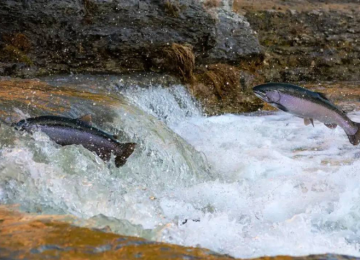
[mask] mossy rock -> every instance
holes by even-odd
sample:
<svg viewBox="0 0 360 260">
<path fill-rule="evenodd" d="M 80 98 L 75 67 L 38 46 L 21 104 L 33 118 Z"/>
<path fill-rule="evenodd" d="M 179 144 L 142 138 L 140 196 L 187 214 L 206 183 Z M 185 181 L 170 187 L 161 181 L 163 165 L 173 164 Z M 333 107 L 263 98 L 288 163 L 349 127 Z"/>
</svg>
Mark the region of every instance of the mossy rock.
<svg viewBox="0 0 360 260">
<path fill-rule="evenodd" d="M 202 105 L 204 112 L 210 115 L 214 115 L 228 113 L 239 113 L 256 111 L 263 106 L 263 102 L 254 95 L 252 91 L 252 87 L 263 82 L 262 77 L 249 70 L 240 70 L 239 68 L 225 64 L 212 64 L 203 69 L 202 71 L 195 74 L 193 83 L 189 87 L 190 91 L 194 97 L 198 99 Z M 251 65 L 247 67 L 250 69 Z"/>
</svg>

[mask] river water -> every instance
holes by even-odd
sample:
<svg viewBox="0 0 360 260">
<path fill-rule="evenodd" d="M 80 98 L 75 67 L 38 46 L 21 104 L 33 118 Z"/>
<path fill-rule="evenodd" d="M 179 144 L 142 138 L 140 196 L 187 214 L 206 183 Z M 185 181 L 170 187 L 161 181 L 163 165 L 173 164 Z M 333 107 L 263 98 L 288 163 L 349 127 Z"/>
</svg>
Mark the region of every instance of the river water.
<svg viewBox="0 0 360 260">
<path fill-rule="evenodd" d="M 360 150 L 349 143 L 345 134 L 341 128 L 329 129 L 319 122 L 315 122 L 315 127 L 305 126 L 301 120 L 283 112 L 260 113 L 206 117 L 182 85 L 172 85 L 167 88 L 154 84 L 145 88 L 136 84 L 129 84 L 124 87 L 122 79 L 113 77 L 108 81 L 95 80 L 99 86 L 105 89 L 111 85 L 112 93 L 124 101 L 124 105 L 113 109 L 115 116 L 113 122 L 102 126 L 106 131 L 121 130 L 121 140 L 138 142 L 138 147 L 125 166 L 118 169 L 112 164 L 105 163 L 84 148 L 75 146 L 59 147 L 40 132 L 32 136 L 16 132 L 6 125 L 1 125 L 0 190 L 0 203 L 20 204 L 21 210 L 41 214 L 71 214 L 93 223 L 97 227 L 109 227 L 113 232 L 144 237 L 149 239 L 190 246 L 199 246 L 236 257 L 248 258 L 266 255 L 303 255 L 323 253 L 334 253 L 360 256 Z M 72 80 L 66 77 L 48 79 L 53 83 L 68 82 Z M 354 111 L 349 117 L 360 123 L 360 113 Z M 90 106 L 82 111 L 94 112 Z"/>
</svg>

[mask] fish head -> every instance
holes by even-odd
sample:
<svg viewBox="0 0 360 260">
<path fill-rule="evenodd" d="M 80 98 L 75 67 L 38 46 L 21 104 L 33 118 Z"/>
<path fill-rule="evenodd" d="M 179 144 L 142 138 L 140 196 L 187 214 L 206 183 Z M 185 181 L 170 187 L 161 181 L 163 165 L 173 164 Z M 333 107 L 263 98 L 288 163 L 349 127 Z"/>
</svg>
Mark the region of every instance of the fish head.
<svg viewBox="0 0 360 260">
<path fill-rule="evenodd" d="M 266 102 L 271 104 L 275 104 L 279 102 L 281 97 L 280 94 L 280 92 L 272 85 L 266 84 L 262 84 L 264 85 L 259 85 L 253 88 L 253 91 L 256 96 L 262 100 Z"/>
<path fill-rule="evenodd" d="M 28 129 L 30 125 L 28 121 L 24 119 L 16 123 L 13 123 L 12 125 L 15 129 L 16 130 L 22 131 Z"/>
</svg>

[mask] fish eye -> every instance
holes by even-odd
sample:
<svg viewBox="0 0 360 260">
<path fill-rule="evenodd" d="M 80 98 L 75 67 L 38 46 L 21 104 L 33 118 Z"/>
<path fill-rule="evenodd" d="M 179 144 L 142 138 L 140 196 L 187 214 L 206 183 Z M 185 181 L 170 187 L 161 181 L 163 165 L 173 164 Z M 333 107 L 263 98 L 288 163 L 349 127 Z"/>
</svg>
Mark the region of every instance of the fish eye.
<svg viewBox="0 0 360 260">
<path fill-rule="evenodd" d="M 25 129 L 25 128 L 29 126 L 29 123 L 27 121 L 23 120 L 22 120 L 17 123 L 12 124 L 12 125 L 16 130 L 20 130 L 20 131 Z"/>
</svg>

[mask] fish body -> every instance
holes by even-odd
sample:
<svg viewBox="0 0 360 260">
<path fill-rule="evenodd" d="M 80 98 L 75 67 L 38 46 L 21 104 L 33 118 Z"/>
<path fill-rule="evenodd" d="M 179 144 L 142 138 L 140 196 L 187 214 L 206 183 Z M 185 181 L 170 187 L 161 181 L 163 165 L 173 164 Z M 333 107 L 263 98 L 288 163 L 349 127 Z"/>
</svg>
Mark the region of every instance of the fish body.
<svg viewBox="0 0 360 260">
<path fill-rule="evenodd" d="M 334 128 L 338 125 L 344 130 L 348 137 L 350 142 L 354 145 L 358 145 L 360 142 L 360 124 L 352 121 L 345 113 L 328 100 L 324 94 L 316 92 L 314 92 L 298 86 L 284 83 L 270 83 L 259 85 L 253 88 L 255 95 L 264 101 L 275 107 L 299 117 L 303 118 L 306 125 L 313 123 L 314 119 L 324 123 L 328 128 Z"/>
<path fill-rule="evenodd" d="M 113 137 L 114 136 L 90 125 L 82 120 L 56 116 L 39 116 L 41 117 L 30 118 L 22 120 L 14 124 L 15 129 L 32 133 L 36 131 L 41 131 L 48 135 L 51 140 L 62 146 L 71 145 L 80 145 L 89 150 L 96 153 L 99 157 L 105 161 L 109 161 L 111 157 L 111 153 L 115 155 L 115 165 L 118 167 L 124 165 L 127 159 L 134 151 L 136 144 L 134 143 L 121 143 Z"/>
</svg>

